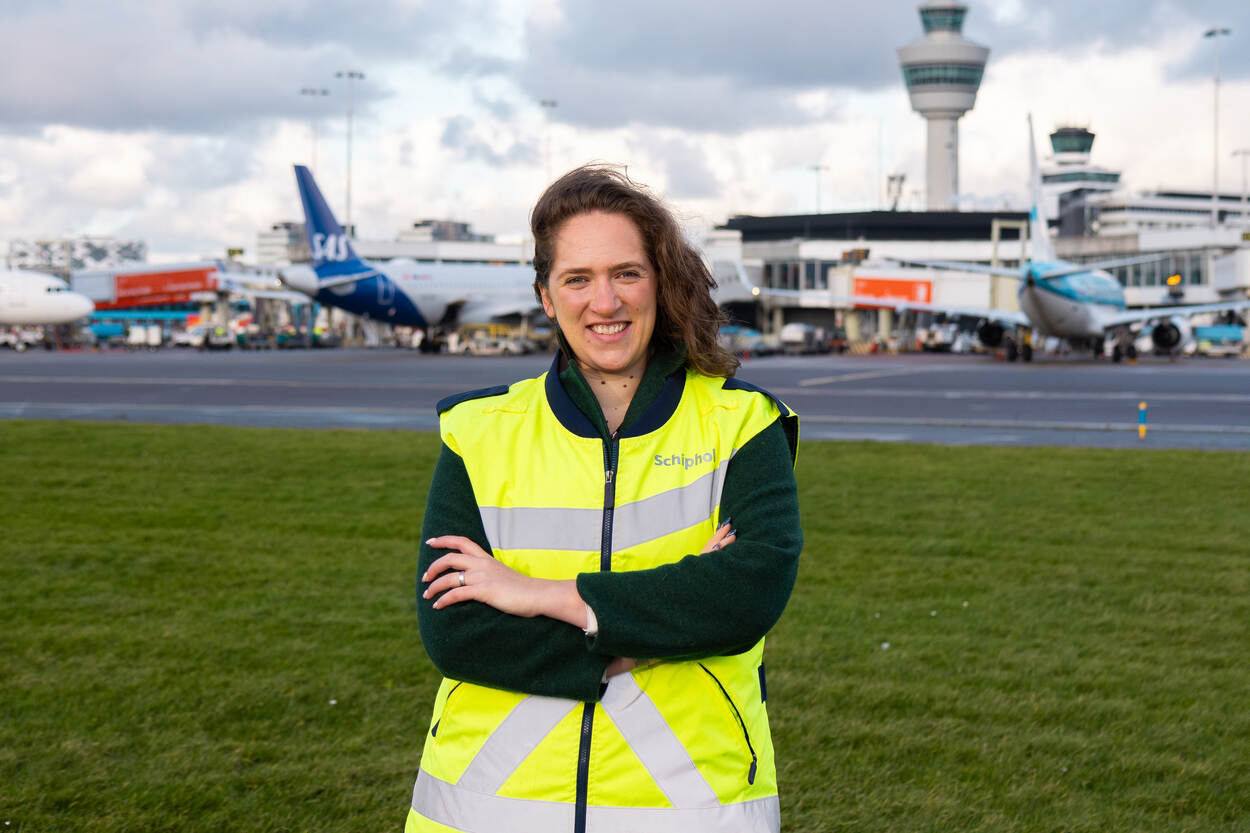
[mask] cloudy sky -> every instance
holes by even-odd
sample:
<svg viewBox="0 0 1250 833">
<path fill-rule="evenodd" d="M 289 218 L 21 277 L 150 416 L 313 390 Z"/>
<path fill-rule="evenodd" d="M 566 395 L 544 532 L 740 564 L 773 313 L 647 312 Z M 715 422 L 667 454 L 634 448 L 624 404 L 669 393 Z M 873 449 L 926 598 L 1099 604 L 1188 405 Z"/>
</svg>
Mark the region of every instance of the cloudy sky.
<svg viewBox="0 0 1250 833">
<path fill-rule="evenodd" d="M 902 207 L 922 206 L 925 122 L 909 108 L 894 49 L 922 36 L 914 0 L 720 0 L 712 2 L 565 0 L 382 0 L 356 5 L 304 0 L 4 0 L 0 13 L 6 43 L 0 62 L 0 247 L 10 239 L 85 234 L 144 239 L 155 261 L 217 256 L 233 245 L 254 256 L 257 231 L 276 221 L 301 218 L 291 165 L 311 162 L 333 208 L 344 215 L 348 101 L 353 100 L 352 214 L 362 237 L 389 239 L 416 218 L 448 217 L 470 221 L 480 231 L 520 238 L 530 206 L 549 177 L 586 160 L 615 161 L 674 202 L 692 225 L 714 225 L 735 214 L 867 209 L 882 205 L 885 175 L 899 170 L 908 177 Z M 1129 188 L 1210 188 L 1212 173 L 1214 40 L 1201 37 L 1213 25 L 1232 29 L 1220 42 L 1220 186 L 1239 193 L 1242 167 L 1230 151 L 1250 145 L 1250 4 L 1242 0 L 970 0 L 965 36 L 992 49 L 975 109 L 961 120 L 961 190 L 969 207 L 1018 207 L 1023 200 L 1027 156 L 1026 113 L 1033 112 L 1039 138 L 1059 123 L 1087 124 L 1098 134 L 1093 161 L 1122 171 Z M 365 73 L 353 86 L 335 74 L 346 69 Z M 326 89 L 328 96 L 300 96 L 301 88 Z"/>
</svg>

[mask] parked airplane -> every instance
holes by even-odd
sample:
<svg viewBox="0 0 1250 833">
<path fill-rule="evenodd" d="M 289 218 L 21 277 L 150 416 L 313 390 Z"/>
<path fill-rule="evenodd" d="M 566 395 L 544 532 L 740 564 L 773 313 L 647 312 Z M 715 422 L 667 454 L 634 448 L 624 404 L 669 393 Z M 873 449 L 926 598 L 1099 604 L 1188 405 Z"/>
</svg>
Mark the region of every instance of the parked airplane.
<svg viewBox="0 0 1250 833">
<path fill-rule="evenodd" d="M 71 323 L 87 316 L 94 310 L 94 304 L 89 298 L 72 290 L 64 280 L 41 272 L 11 271 L 0 271 L 0 326 L 17 326 L 50 325 Z"/>
<path fill-rule="evenodd" d="M 1083 264 L 1060 260 L 1055 254 L 1049 235 L 1042 202 L 1041 181 L 1030 115 L 1029 126 L 1031 207 L 1029 212 L 1031 257 L 1018 271 L 967 262 L 916 260 L 893 258 L 896 262 L 958 271 L 983 273 L 1020 280 L 1017 292 L 1020 311 L 1015 311 L 853 297 L 855 303 L 983 318 L 978 333 L 983 344 L 992 348 L 1005 344 L 1008 360 L 1032 360 L 1031 333 L 1059 337 L 1102 357 L 1108 337 L 1113 337 L 1112 359 L 1116 361 L 1137 356 L 1130 324 L 1153 322 L 1151 337 L 1156 348 L 1163 351 L 1175 350 L 1189 332 L 1184 319 L 1197 313 L 1220 312 L 1250 308 L 1250 301 L 1234 301 L 1208 304 L 1171 306 L 1145 310 L 1127 310 L 1123 286 L 1105 270 L 1117 266 L 1156 261 L 1160 256 L 1124 258 Z"/>
<path fill-rule="evenodd" d="M 312 267 L 295 266 L 281 271 L 282 282 L 322 304 L 337 307 L 370 320 L 422 329 L 427 335 L 422 347 L 435 348 L 437 331 L 452 330 L 461 322 L 489 322 L 502 317 L 533 314 L 541 309 L 532 291 L 533 269 L 527 265 L 431 264 L 402 258 L 376 263 L 364 260 L 356 252 L 349 237 L 330 210 L 309 169 L 295 165 L 297 183 L 304 210 L 307 237 L 312 257 Z"/>
</svg>

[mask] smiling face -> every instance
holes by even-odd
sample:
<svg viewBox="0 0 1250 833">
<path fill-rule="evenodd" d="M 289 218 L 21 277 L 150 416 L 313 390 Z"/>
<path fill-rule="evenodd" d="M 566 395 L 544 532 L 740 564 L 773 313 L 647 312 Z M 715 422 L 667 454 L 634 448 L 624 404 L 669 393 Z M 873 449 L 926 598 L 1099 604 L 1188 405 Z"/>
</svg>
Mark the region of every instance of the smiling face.
<svg viewBox="0 0 1250 833">
<path fill-rule="evenodd" d="M 623 214 L 592 212 L 574 216 L 566 221 L 555 236 L 555 252 L 547 286 L 540 289 L 544 309 L 559 327 L 583 370 L 593 375 L 631 375 L 639 379 L 645 367 L 657 315 L 657 276 L 646 252 L 641 233 L 633 221 Z"/>
</svg>

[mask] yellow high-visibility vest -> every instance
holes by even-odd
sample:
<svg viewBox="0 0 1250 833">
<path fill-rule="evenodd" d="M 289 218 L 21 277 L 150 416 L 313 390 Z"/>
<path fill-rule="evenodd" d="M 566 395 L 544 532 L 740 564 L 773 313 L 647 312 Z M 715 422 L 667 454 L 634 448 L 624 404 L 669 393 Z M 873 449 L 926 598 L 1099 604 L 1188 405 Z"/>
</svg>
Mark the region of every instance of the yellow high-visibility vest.
<svg viewBox="0 0 1250 833">
<path fill-rule="evenodd" d="M 766 710 L 762 640 L 742 654 L 651 664 L 611 678 L 598 704 L 531 695 L 444 678 L 435 701 L 405 832 L 536 833 L 557 831 L 675 833 L 778 831 L 780 827 L 774 757 Z M 641 570 L 673 562 L 702 549 L 720 522 L 720 498 L 728 463 L 739 449 L 781 416 L 794 450 L 798 418 L 783 404 L 747 383 L 685 371 L 670 376 L 655 403 L 629 428 L 606 442 L 563 390 L 554 368 L 545 375 L 457 402 L 441 413 L 441 439 L 464 460 L 494 557 L 525 574 L 548 579 L 573 579 L 581 572 Z"/>
</svg>

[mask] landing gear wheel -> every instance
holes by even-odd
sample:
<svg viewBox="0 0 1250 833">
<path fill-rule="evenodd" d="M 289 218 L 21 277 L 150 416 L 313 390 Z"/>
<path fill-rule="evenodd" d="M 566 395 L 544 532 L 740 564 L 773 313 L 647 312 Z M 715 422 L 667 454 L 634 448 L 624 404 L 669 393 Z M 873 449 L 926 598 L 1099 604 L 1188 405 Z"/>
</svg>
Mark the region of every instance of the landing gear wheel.
<svg viewBox="0 0 1250 833">
<path fill-rule="evenodd" d="M 1031 362 L 1033 358 L 1033 347 L 1029 344 L 1024 344 L 1021 349 L 1021 357 L 1024 362 Z"/>
<path fill-rule="evenodd" d="M 1100 342 L 1094 340 L 1092 348 L 1093 357 L 1100 360 L 1103 356 L 1105 351 L 1104 345 Z"/>
<path fill-rule="evenodd" d="M 1006 359 L 1010 362 L 1016 362 L 1019 356 L 1019 351 L 1015 342 L 1008 342 L 1006 346 Z"/>
<path fill-rule="evenodd" d="M 1112 350 L 1112 360 L 1115 364 L 1121 362 L 1123 358 L 1123 351 L 1120 345 L 1116 344 Z"/>
<path fill-rule="evenodd" d="M 1136 360 L 1138 357 L 1138 352 L 1136 346 L 1132 344 L 1129 344 L 1126 349 L 1125 352 L 1126 357 L 1130 360 Z"/>
</svg>

